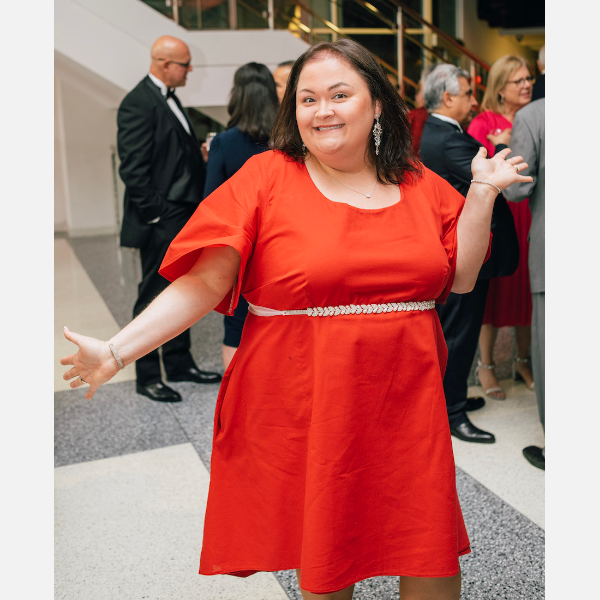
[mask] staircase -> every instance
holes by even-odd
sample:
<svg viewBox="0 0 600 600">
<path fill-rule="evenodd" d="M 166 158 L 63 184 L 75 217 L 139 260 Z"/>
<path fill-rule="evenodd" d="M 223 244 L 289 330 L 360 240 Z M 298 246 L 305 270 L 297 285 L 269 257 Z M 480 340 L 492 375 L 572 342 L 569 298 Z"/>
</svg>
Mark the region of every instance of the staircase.
<svg viewBox="0 0 600 600">
<path fill-rule="evenodd" d="M 310 45 L 321 41 L 334 41 L 342 37 L 352 38 L 361 43 L 371 51 L 387 73 L 394 76 L 399 83 L 399 91 L 409 106 L 414 106 L 421 73 L 432 64 L 451 63 L 469 71 L 478 102 L 483 98 L 489 65 L 465 47 L 460 42 L 405 3 L 398 0 L 279 0 L 185 0 L 143 0 L 149 5 L 188 30 L 218 29 L 220 34 L 226 29 L 239 31 L 258 28 L 269 31 L 284 30 Z M 424 2 L 423 7 L 432 5 Z"/>
<path fill-rule="evenodd" d="M 150 62 L 150 47 L 160 35 L 171 35 L 184 40 L 191 49 L 193 71 L 189 74 L 187 85 L 177 92 L 184 105 L 197 108 L 215 120 L 225 124 L 229 118 L 226 112 L 234 72 L 240 66 L 250 61 L 261 62 L 274 69 L 279 62 L 295 59 L 309 47 L 308 43 L 282 29 L 227 30 L 191 30 L 184 27 L 140 0 L 55 0 L 55 66 L 57 76 L 79 87 L 109 108 L 117 108 L 125 94 L 132 89 L 147 72 Z"/>
</svg>

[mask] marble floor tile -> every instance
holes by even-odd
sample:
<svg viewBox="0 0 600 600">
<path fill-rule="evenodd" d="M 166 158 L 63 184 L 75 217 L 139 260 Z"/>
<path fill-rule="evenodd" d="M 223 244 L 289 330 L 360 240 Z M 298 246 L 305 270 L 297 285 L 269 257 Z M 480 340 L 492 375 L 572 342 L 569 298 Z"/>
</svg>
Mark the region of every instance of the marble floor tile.
<svg viewBox="0 0 600 600">
<path fill-rule="evenodd" d="M 120 328 L 90 278 L 75 255 L 66 239 L 55 239 L 54 244 L 54 310 L 54 391 L 70 390 L 68 381 L 63 380 L 62 376 L 69 369 L 59 364 L 59 358 L 77 352 L 77 347 L 64 338 L 63 328 L 66 324 L 72 331 L 106 340 L 113 336 Z M 135 378 L 134 365 L 129 365 L 115 376 L 113 382 L 127 381 Z"/>
<path fill-rule="evenodd" d="M 516 384 L 511 380 L 504 380 L 500 382 L 507 394 L 506 400 L 499 401 L 486 398 L 486 405 L 480 410 L 469 412 L 469 419 L 478 427 L 495 435 L 496 444 L 479 444 L 465 442 L 452 437 L 456 465 L 542 528 L 545 521 L 545 472 L 532 466 L 522 455 L 522 448 L 531 445 L 544 446 L 544 434 L 539 418 L 535 393 L 529 390 L 522 384 Z M 483 395 L 480 387 L 469 388 L 469 396 Z"/>
<path fill-rule="evenodd" d="M 272 573 L 260 573 L 245 579 L 228 576 L 198 576 L 203 522 L 209 478 L 208 473 L 190 443 L 133 454 L 55 468 L 55 599 L 60 600 L 127 600 L 148 598 L 154 600 L 286 600 L 287 596 Z"/>
<path fill-rule="evenodd" d="M 55 393 L 55 466 L 59 466 L 117 456 L 188 442 L 189 439 L 167 404 L 153 401 L 135 393 L 134 382 L 109 383 L 99 389 L 91 400 L 85 400 L 85 388 Z"/>
</svg>

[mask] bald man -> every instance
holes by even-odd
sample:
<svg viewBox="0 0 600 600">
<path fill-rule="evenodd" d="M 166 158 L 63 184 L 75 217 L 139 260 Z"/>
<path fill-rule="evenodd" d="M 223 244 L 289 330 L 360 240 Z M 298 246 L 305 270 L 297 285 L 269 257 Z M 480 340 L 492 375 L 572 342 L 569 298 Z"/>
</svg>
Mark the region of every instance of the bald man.
<svg viewBox="0 0 600 600">
<path fill-rule="evenodd" d="M 149 73 L 123 100 L 118 111 L 118 149 L 121 162 L 119 173 L 126 187 L 121 238 L 121 246 L 139 248 L 143 275 L 133 313 L 134 318 L 161 292 L 170 284 L 157 273 L 170 243 L 185 224 L 201 201 L 205 178 L 205 166 L 193 127 L 174 92 L 176 88 L 185 86 L 188 73 L 192 71 L 191 58 L 188 46 L 181 40 L 170 36 L 162 36 L 154 43 L 151 50 L 151 63 Z M 195 364 L 190 352 L 190 334 L 187 330 L 161 347 L 163 366 L 169 381 L 190 381 L 198 383 L 218 383 L 221 379 L 220 374 L 200 371 Z M 159 353 L 156 349 L 136 362 L 136 392 L 153 400 L 164 402 L 177 402 L 181 400 L 180 394 L 162 382 Z"/>
</svg>

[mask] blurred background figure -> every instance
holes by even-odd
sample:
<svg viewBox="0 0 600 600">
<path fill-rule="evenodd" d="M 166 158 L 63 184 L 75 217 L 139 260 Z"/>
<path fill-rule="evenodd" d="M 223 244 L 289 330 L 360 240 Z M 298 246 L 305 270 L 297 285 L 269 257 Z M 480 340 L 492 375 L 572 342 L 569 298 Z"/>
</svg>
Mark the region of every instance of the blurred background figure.
<svg viewBox="0 0 600 600">
<path fill-rule="evenodd" d="M 273 77 L 275 84 L 277 96 L 279 103 L 281 103 L 283 99 L 287 85 L 287 83 L 291 69 L 295 61 L 286 61 L 279 64 L 273 73 Z"/>
<path fill-rule="evenodd" d="M 542 426 L 545 430 L 545 248 L 545 99 L 541 98 L 525 107 L 515 116 L 511 142 L 512 155 L 522 155 L 529 166 L 521 174 L 532 176 L 533 182 L 515 184 L 504 191 L 504 195 L 513 202 L 522 202 L 528 198 L 531 211 L 531 222 L 528 263 L 532 296 L 532 364 L 538 408 Z M 523 449 L 524 457 L 535 467 L 545 470 L 545 448 L 529 446 Z"/>
<path fill-rule="evenodd" d="M 211 141 L 204 194 L 205 198 L 239 170 L 250 157 L 267 150 L 272 127 L 278 110 L 278 101 L 275 80 L 269 69 L 263 64 L 252 62 L 241 67 L 236 71 L 228 109 L 230 116 L 226 131 L 215 136 Z M 249 305 L 241 295 L 233 316 L 224 316 L 225 334 L 223 344 L 223 361 L 226 370 L 239 344 Z"/>
<path fill-rule="evenodd" d="M 489 258 L 481 268 L 474 288 L 471 292 L 463 294 L 450 293 L 444 305 L 436 305 L 448 350 L 448 357 L 443 383 L 451 435 L 467 442 L 480 443 L 495 443 L 495 437 L 492 433 L 479 429 L 470 420 L 466 413 L 483 407 L 486 401 L 482 398 L 467 398 L 468 379 L 476 352 L 483 317 L 490 278 L 510 274 L 515 270 L 518 260 L 518 246 L 511 212 L 503 196 L 499 195 L 495 200 L 491 223 L 493 236 Z M 421 158 L 425 166 L 447 181 L 465 197 L 470 187 L 472 178 L 471 163 L 481 145 L 463 130 L 460 125 L 477 106 L 467 72 L 453 65 L 445 64 L 436 67 L 426 78 L 424 88 L 424 97 L 429 116 L 425 124 L 421 141 Z"/>
<path fill-rule="evenodd" d="M 202 192 L 205 181 L 205 166 L 193 127 L 175 93 L 175 89 L 186 85 L 188 73 L 192 71 L 190 50 L 182 40 L 169 36 L 160 36 L 151 47 L 151 63 L 148 75 L 123 99 L 117 114 L 118 133 L 117 138 L 119 156 L 121 161 L 119 172 L 126 187 L 120 242 L 122 246 L 140 248 L 142 279 L 138 287 L 138 298 L 134 306 L 133 317 L 139 315 L 154 298 L 170 284 L 158 271 L 170 243 L 183 227 L 202 200 Z M 162 383 L 161 359 L 168 381 L 189 381 L 197 383 L 218 383 L 221 379 L 220 374 L 198 370 L 192 356 L 190 331 L 186 330 L 162 346 L 161 355 L 157 349 L 136 360 L 136 392 L 158 402 L 178 402 L 182 400 L 180 393 Z"/>
<path fill-rule="evenodd" d="M 433 65 L 423 71 L 419 84 L 419 88 L 415 96 L 415 108 L 409 111 L 409 118 L 413 139 L 413 151 L 419 156 L 420 144 L 424 126 L 429 114 L 425 107 L 424 90 L 425 81 L 428 75 L 432 72 L 436 65 Z"/>
<path fill-rule="evenodd" d="M 533 86 L 532 97 L 532 101 L 534 101 L 545 97 L 545 45 L 539 50 L 537 62 L 538 68 L 540 72 L 540 76 L 536 80 Z"/>
<path fill-rule="evenodd" d="M 486 395 L 497 400 L 505 400 L 506 394 L 499 384 L 494 369 L 494 349 L 499 327 L 515 327 L 516 355 L 513 361 L 513 379 L 523 381 L 531 390 L 535 389 L 530 359 L 532 306 L 528 267 L 528 237 L 531 221 L 528 200 L 518 203 L 508 203 L 513 216 L 519 245 L 519 264 L 513 275 L 491 279 L 479 342 L 482 359 L 478 362 L 477 375 Z M 531 101 L 532 79 L 527 63 L 522 57 L 507 55 L 496 61 L 492 66 L 488 76 L 487 88 L 481 106 L 483 111 L 472 120 L 467 132 L 487 149 L 489 158 L 495 154 L 495 145 L 500 142 L 510 145 L 505 133 L 511 129 L 516 113 Z"/>
</svg>

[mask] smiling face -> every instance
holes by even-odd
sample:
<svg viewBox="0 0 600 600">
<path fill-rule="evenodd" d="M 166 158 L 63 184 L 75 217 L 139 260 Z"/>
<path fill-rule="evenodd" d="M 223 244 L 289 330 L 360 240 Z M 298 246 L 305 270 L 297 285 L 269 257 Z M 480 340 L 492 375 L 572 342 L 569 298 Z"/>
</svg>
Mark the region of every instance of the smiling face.
<svg viewBox="0 0 600 600">
<path fill-rule="evenodd" d="M 299 131 L 306 148 L 318 159 L 328 163 L 328 159 L 333 159 L 337 164 L 341 160 L 351 163 L 364 161 L 367 145 L 372 128 L 375 115 L 381 113 L 381 104 L 373 100 L 366 82 L 347 61 L 335 55 L 322 55 L 305 65 L 299 77 L 296 94 L 296 117 Z"/>
<path fill-rule="evenodd" d="M 505 105 L 512 106 L 521 107 L 530 102 L 532 93 L 532 82 L 525 79 L 530 76 L 530 72 L 526 66 L 523 66 L 511 73 L 506 84 L 499 90 L 499 94 L 504 98 Z M 518 81 L 520 84 L 513 83 Z"/>
</svg>

